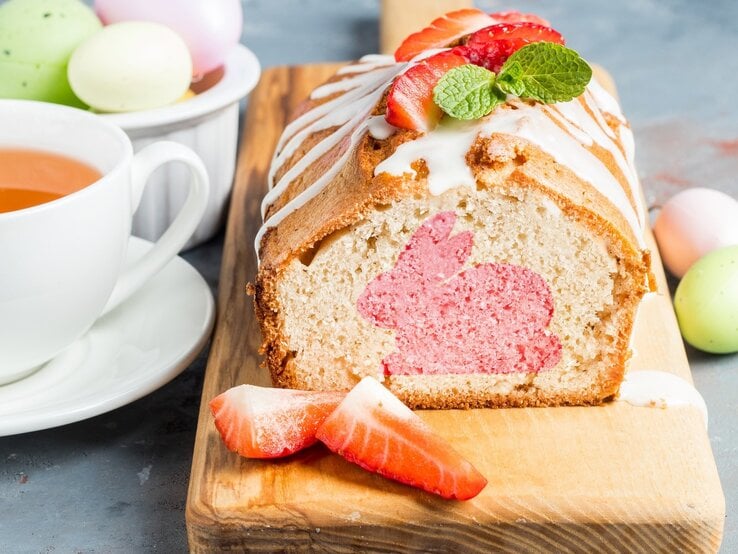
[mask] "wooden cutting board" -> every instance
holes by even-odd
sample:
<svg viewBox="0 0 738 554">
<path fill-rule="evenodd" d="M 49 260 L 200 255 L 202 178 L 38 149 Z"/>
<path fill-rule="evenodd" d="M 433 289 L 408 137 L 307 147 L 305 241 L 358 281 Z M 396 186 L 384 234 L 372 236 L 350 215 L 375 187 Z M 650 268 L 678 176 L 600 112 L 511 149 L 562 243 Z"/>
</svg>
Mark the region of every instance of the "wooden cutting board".
<svg viewBox="0 0 738 554">
<path fill-rule="evenodd" d="M 270 385 L 268 373 L 259 366 L 260 334 L 246 286 L 256 273 L 253 239 L 260 224 L 259 206 L 273 149 L 292 108 L 335 70 L 335 64 L 269 68 L 249 100 L 227 230 L 219 288 L 217 325 L 206 372 L 186 510 L 189 545 L 193 552 L 247 551 L 414 552 L 678 552 L 715 552 L 721 542 L 725 505 L 708 438 L 699 412 L 691 407 L 663 409 L 639 408 L 615 401 L 601 407 L 512 409 L 420 412 L 421 417 L 446 438 L 488 478 L 489 484 L 478 497 L 468 502 L 447 501 L 359 469 L 319 445 L 280 461 L 246 460 L 227 450 L 220 440 L 207 406 L 210 399 L 228 388 L 243 383 Z M 660 290 L 643 304 L 636 323 L 635 354 L 630 368 L 667 370 L 692 381 L 656 249 L 650 238 Z"/>
</svg>

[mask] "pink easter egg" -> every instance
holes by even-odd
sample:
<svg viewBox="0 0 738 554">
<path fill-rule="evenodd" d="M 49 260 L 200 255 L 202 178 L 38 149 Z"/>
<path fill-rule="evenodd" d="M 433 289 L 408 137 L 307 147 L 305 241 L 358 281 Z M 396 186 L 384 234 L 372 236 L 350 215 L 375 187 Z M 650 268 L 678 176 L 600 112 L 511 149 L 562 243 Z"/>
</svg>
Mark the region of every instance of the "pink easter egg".
<svg viewBox="0 0 738 554">
<path fill-rule="evenodd" d="M 188 0 L 184 2 L 180 0 L 95 0 L 94 9 L 104 24 L 135 20 L 156 22 L 168 26 L 180 35 L 189 48 L 193 63 L 193 74 L 197 76 L 208 72 L 223 64 L 228 53 L 239 41 L 243 23 L 243 15 L 240 0 Z"/>
<path fill-rule="evenodd" d="M 738 244 L 738 202 L 730 196 L 716 190 L 704 188 L 689 188 L 675 195 L 664 205 L 654 225 L 654 233 L 664 265 L 675 276 L 681 278 L 697 260 L 716 249 Z"/>
</svg>

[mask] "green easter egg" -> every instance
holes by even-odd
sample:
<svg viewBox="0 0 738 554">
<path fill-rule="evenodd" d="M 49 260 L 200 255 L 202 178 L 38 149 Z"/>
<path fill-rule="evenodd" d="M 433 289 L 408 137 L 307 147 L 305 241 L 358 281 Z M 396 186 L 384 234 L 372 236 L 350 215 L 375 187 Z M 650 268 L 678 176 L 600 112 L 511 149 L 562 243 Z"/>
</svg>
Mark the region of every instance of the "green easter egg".
<svg viewBox="0 0 738 554">
<path fill-rule="evenodd" d="M 738 352 L 738 246 L 730 246 L 709 253 L 693 265 L 685 275 L 679 285 L 675 295 L 674 304 L 681 331 L 685 340 L 694 347 L 707 352 L 720 354 Z"/>
<path fill-rule="evenodd" d="M 0 98 L 13 98 L 45 101 L 83 107 L 83 103 L 74 95 L 67 79 L 67 65 L 73 51 L 83 41 L 103 26 L 92 10 L 79 0 L 10 0 L 0 5 Z"/>
</svg>

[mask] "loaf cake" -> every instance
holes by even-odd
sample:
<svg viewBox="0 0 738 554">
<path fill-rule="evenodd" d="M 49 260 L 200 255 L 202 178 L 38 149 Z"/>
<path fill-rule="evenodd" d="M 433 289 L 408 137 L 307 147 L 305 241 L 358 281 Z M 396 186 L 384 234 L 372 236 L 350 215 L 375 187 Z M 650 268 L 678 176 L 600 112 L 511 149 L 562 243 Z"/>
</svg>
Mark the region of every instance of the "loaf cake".
<svg viewBox="0 0 738 554">
<path fill-rule="evenodd" d="M 259 267 L 253 291 L 263 338 L 263 354 L 275 386 L 314 390 L 348 390 L 366 375 L 376 376 L 410 408 L 451 408 L 597 404 L 616 395 L 628 361 L 634 319 L 642 296 L 652 288 L 649 254 L 643 241 L 644 210 L 634 164 L 634 138 L 616 100 L 593 79 L 570 101 L 545 103 L 524 95 L 503 94 L 489 114 L 464 120 L 444 115 L 436 103 L 440 80 L 452 67 L 474 65 L 502 80 L 508 68 L 502 64 L 523 46 L 551 39 L 551 52 L 564 52 L 563 39 L 539 17 L 511 12 L 488 15 L 477 10 L 462 10 L 442 17 L 404 42 L 395 56 L 367 56 L 341 70 L 302 104 L 280 138 L 269 173 L 269 190 L 262 205 L 263 224 L 255 240 Z"/>
</svg>

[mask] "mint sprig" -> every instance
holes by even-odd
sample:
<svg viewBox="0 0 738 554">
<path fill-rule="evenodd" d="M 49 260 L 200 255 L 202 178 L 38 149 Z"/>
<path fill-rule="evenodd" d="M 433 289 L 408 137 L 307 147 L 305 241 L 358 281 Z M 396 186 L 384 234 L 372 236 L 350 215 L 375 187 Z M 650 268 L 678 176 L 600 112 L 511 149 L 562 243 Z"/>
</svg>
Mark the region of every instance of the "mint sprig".
<svg viewBox="0 0 738 554">
<path fill-rule="evenodd" d="M 526 45 L 511 55 L 505 63 L 496 79 L 497 85 L 503 92 L 549 104 L 569 101 L 583 93 L 592 76 L 592 69 L 575 51 L 558 44 L 547 42 L 539 42 Z"/>
<path fill-rule="evenodd" d="M 433 100 L 446 113 L 455 118 L 465 120 L 477 119 L 491 112 L 496 106 L 504 101 L 505 95 L 493 87 L 496 79 L 494 73 L 482 67 L 471 64 L 467 64 L 450 69 L 433 89 Z"/>
<path fill-rule="evenodd" d="M 583 93 L 592 76 L 592 69 L 575 51 L 558 44 L 547 42 L 537 42 L 526 45 L 511 55 L 501 68 L 499 75 L 477 65 L 467 64 L 448 70 L 433 89 L 433 101 L 451 117 L 468 120 L 484 117 L 504 101 L 508 94 L 545 103 L 568 102 Z"/>
</svg>

